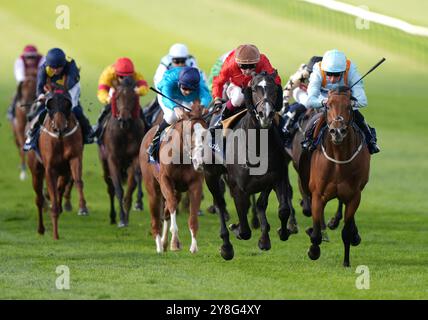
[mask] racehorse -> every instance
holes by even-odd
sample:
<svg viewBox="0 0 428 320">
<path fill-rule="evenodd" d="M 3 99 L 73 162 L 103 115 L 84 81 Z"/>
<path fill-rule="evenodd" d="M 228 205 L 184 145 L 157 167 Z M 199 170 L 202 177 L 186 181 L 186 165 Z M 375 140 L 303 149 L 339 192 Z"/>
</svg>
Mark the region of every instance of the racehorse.
<svg viewBox="0 0 428 320">
<path fill-rule="evenodd" d="M 181 245 L 178 235 L 178 228 L 176 220 L 176 214 L 181 192 L 188 191 L 190 206 L 190 212 L 188 223 L 192 239 L 190 250 L 191 254 L 198 251 L 196 238 L 198 230 L 198 213 L 201 201 L 203 182 L 203 166 L 202 155 L 203 147 L 201 143 L 202 136 L 206 133 L 207 123 L 202 118 L 202 107 L 197 99 L 193 103 L 191 112 L 185 114 L 185 117 L 168 128 L 159 148 L 159 163 L 148 163 L 147 149 L 152 140 L 157 128 L 155 127 L 148 131 L 143 140 L 140 150 L 140 166 L 149 199 L 149 204 L 151 216 L 151 231 L 156 243 L 156 249 L 158 253 L 165 251 L 168 245 L 168 219 L 171 223 L 170 230 L 172 234 L 171 245 L 171 251 L 181 250 Z M 180 159 L 179 163 L 167 160 L 174 156 Z M 162 218 L 163 216 L 163 228 L 161 237 Z"/>
<path fill-rule="evenodd" d="M 219 210 L 221 229 L 220 237 L 224 240 L 221 249 L 221 256 L 226 260 L 232 259 L 234 255 L 233 247 L 229 239 L 229 233 L 226 227 L 226 205 L 221 187 L 221 176 L 224 174 L 237 210 L 240 224 L 232 224 L 230 228 L 238 239 L 248 240 L 251 236 L 251 230 L 248 223 L 247 215 L 250 204 L 250 195 L 261 192 L 256 205 L 260 220 L 261 234 L 258 245 L 261 250 L 269 250 L 271 246 L 269 235 L 270 226 L 266 217 L 266 210 L 268 203 L 268 198 L 271 191 L 275 190 L 279 203 L 279 217 L 281 221 L 281 226 L 278 230 L 279 238 L 284 241 L 288 239 L 290 233 L 286 226 L 292 208 L 290 206 L 288 168 L 285 164 L 286 155 L 282 145 L 282 141 L 276 128 L 273 124 L 275 115 L 275 110 L 279 109 L 282 103 L 282 91 L 279 92 L 274 80 L 277 73 L 271 74 L 263 72 L 254 76 L 249 86 L 244 91 L 247 110 L 245 114 L 232 128 L 233 132 L 240 132 L 249 138 L 251 131 L 255 133 L 255 141 L 249 141 L 245 138 L 245 143 L 233 143 L 231 150 L 233 159 L 232 163 L 220 164 L 204 164 L 206 184 L 213 195 L 215 204 Z M 250 148 L 258 150 L 259 154 L 262 142 L 268 146 L 267 154 L 261 154 L 262 160 L 267 161 L 266 172 L 255 175 L 250 174 L 250 169 L 254 166 L 247 158 L 245 164 L 241 164 L 239 158 L 243 155 L 247 157 Z M 267 141 L 263 140 L 262 133 L 266 133 Z"/>
<path fill-rule="evenodd" d="M 38 210 L 38 233 L 43 235 L 45 231 L 42 214 L 44 201 L 43 188 L 43 179 L 46 178 L 49 196 L 51 203 L 51 217 L 53 229 L 53 237 L 55 240 L 59 239 L 58 230 L 58 220 L 59 214 L 63 211 L 62 204 L 62 200 L 66 187 L 72 177 L 79 193 L 79 215 L 88 215 L 83 189 L 82 171 L 83 141 L 82 134 L 77 120 L 71 111 L 72 101 L 65 88 L 54 87 L 50 89 L 45 103 L 48 113 L 41 128 L 38 144 L 38 148 L 40 152 L 40 156 L 32 149 L 28 155 L 28 165 L 32 173 L 32 177 L 33 187 L 36 194 L 36 203 Z"/>
<path fill-rule="evenodd" d="M 24 153 L 23 148 L 25 141 L 25 130 L 27 122 L 27 115 L 33 103 L 36 98 L 36 86 L 37 82 L 36 75 L 27 75 L 22 83 L 18 86 L 16 95 L 17 94 L 15 110 L 15 117 L 12 124 L 12 127 L 15 139 L 15 142 L 19 152 L 21 160 L 20 169 L 21 169 L 20 176 L 20 180 L 26 180 L 26 168 L 25 151 Z"/>
<path fill-rule="evenodd" d="M 130 77 L 125 77 L 121 83 L 114 83 L 115 92 L 112 98 L 112 113 L 106 123 L 106 127 L 99 148 L 99 156 L 102 163 L 105 181 L 110 199 L 110 224 L 116 224 L 116 213 L 114 203 L 114 197 L 116 196 L 118 200 L 120 208 L 120 221 L 117 227 L 126 227 L 129 222 L 129 212 L 132 200 L 132 195 L 141 177 L 138 173 L 138 159 L 139 149 L 145 130 L 144 124 L 140 117 L 139 96 L 134 92 L 135 84 L 135 80 Z M 127 189 L 125 197 L 122 185 L 123 180 L 127 180 Z"/>
<path fill-rule="evenodd" d="M 311 196 L 311 203 L 313 226 L 307 231 L 312 243 L 307 254 L 313 261 L 320 257 L 321 227 L 324 217 L 324 207 L 330 199 L 337 198 L 345 204 L 344 226 L 342 230 L 342 238 L 344 245 L 344 259 L 343 266 L 350 267 L 350 245 L 357 246 L 361 241 L 354 218 L 361 199 L 361 193 L 369 178 L 370 157 L 363 134 L 354 123 L 350 97 L 351 93 L 350 89 L 345 86 L 329 92 L 326 109 L 323 116 L 327 123 L 326 132 L 321 138 L 321 143 L 313 153 L 310 159 L 309 181 L 302 181 L 304 188 Z"/>
</svg>

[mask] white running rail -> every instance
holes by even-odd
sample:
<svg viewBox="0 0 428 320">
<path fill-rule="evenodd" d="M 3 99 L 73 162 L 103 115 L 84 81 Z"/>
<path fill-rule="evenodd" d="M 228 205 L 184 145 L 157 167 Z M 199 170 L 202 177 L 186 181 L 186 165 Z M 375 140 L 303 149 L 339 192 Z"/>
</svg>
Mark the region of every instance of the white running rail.
<svg viewBox="0 0 428 320">
<path fill-rule="evenodd" d="M 332 10 L 341 12 L 358 17 L 362 19 L 394 28 L 413 35 L 428 37 L 428 28 L 420 26 L 413 25 L 403 20 L 391 17 L 377 13 L 369 11 L 363 8 L 344 3 L 339 1 L 331 0 L 300 0 L 302 1 L 313 4 L 325 7 Z"/>
</svg>

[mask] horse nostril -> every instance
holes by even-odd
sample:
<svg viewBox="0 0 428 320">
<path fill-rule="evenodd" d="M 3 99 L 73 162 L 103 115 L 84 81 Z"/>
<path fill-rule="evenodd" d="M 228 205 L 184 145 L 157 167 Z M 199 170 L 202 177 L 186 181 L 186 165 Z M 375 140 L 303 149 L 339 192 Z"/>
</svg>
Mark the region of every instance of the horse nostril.
<svg viewBox="0 0 428 320">
<path fill-rule="evenodd" d="M 260 111 L 258 113 L 260 118 L 261 117 L 262 118 L 264 114 L 262 113 L 264 112 Z"/>
<path fill-rule="evenodd" d="M 341 134 L 344 135 L 347 133 L 347 129 L 343 128 L 341 128 L 340 131 Z"/>
<path fill-rule="evenodd" d="M 275 113 L 272 111 L 270 112 L 268 117 L 271 118 L 273 118 Z"/>
<path fill-rule="evenodd" d="M 329 130 L 329 133 L 333 135 L 334 133 L 335 135 L 336 130 L 332 128 L 332 129 Z"/>
</svg>

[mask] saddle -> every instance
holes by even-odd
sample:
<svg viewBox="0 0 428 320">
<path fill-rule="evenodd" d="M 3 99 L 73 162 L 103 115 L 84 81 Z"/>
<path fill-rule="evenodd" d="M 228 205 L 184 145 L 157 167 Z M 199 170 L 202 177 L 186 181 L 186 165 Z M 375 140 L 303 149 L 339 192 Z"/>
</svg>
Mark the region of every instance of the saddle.
<svg viewBox="0 0 428 320">
<path fill-rule="evenodd" d="M 247 111 L 247 109 L 243 109 L 243 110 L 222 121 L 223 132 L 223 136 L 226 137 L 226 129 L 230 129 L 234 127 L 238 121 L 244 117 Z"/>
</svg>

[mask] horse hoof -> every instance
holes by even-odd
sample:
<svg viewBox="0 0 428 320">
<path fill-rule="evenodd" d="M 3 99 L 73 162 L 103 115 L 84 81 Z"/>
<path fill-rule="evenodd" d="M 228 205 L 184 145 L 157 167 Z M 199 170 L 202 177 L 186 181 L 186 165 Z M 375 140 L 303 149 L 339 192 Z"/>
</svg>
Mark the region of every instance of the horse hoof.
<svg viewBox="0 0 428 320">
<path fill-rule="evenodd" d="M 311 238 L 313 230 L 313 227 L 308 227 L 305 231 L 306 234 Z"/>
<path fill-rule="evenodd" d="M 45 231 L 45 230 L 44 226 L 43 228 L 39 228 L 38 230 L 38 234 L 40 235 L 44 235 Z"/>
<path fill-rule="evenodd" d="M 231 244 L 229 245 L 222 245 L 221 248 L 221 255 L 223 259 L 227 261 L 233 259 L 234 255 L 234 250 L 232 245 Z"/>
<path fill-rule="evenodd" d="M 297 234 L 298 232 L 298 227 L 296 223 L 288 223 L 287 226 L 288 232 L 291 234 Z"/>
<path fill-rule="evenodd" d="M 78 215 L 81 216 L 88 216 L 89 214 L 88 209 L 86 208 L 80 208 L 78 212 Z"/>
<path fill-rule="evenodd" d="M 134 210 L 137 211 L 143 211 L 144 209 L 143 203 L 142 202 L 140 203 L 137 202 L 134 207 Z"/>
<path fill-rule="evenodd" d="M 67 212 L 71 212 L 72 211 L 72 207 L 71 203 L 67 202 L 66 202 L 64 206 L 64 210 Z"/>
<path fill-rule="evenodd" d="M 225 216 L 225 220 L 227 223 L 230 219 L 230 215 L 228 211 L 226 211 L 224 215 Z"/>
<path fill-rule="evenodd" d="M 171 244 L 171 251 L 180 251 L 182 248 L 182 246 L 179 240 L 175 241 L 172 241 Z"/>
<path fill-rule="evenodd" d="M 19 177 L 21 181 L 25 181 L 27 177 L 27 175 L 25 171 L 21 171 L 20 176 L 21 177 Z"/>
<path fill-rule="evenodd" d="M 322 230 L 321 233 L 322 237 L 322 241 L 326 242 L 330 242 L 329 236 L 328 235 L 326 231 L 324 230 Z"/>
<path fill-rule="evenodd" d="M 328 226 L 330 230 L 334 230 L 338 228 L 337 227 L 339 226 L 339 221 L 336 221 L 335 217 L 332 217 L 329 222 L 328 225 Z"/>
<path fill-rule="evenodd" d="M 311 246 L 308 251 L 308 255 L 311 260 L 317 260 L 320 256 L 321 253 L 320 248 L 319 246 L 311 245 Z"/>
<path fill-rule="evenodd" d="M 127 224 L 121 221 L 120 223 L 119 221 L 118 228 L 124 228 L 128 226 Z"/>
<path fill-rule="evenodd" d="M 260 227 L 260 222 L 258 218 L 257 217 L 253 217 L 251 222 L 252 224 L 252 228 L 255 229 L 259 229 Z"/>
<path fill-rule="evenodd" d="M 277 232 L 281 241 L 284 241 L 288 240 L 290 233 L 288 229 L 285 229 L 285 230 L 281 228 L 278 228 Z"/>
<path fill-rule="evenodd" d="M 356 236 L 355 234 L 351 242 L 352 247 L 353 246 L 358 246 L 361 242 L 361 238 L 357 232 Z"/>
<path fill-rule="evenodd" d="M 350 262 L 349 261 L 345 261 L 344 260 L 343 265 L 345 268 L 349 268 L 350 266 Z"/>
<path fill-rule="evenodd" d="M 303 215 L 307 217 L 311 217 L 312 215 L 311 210 L 309 209 L 303 209 L 302 211 Z"/>
<path fill-rule="evenodd" d="M 212 205 L 208 207 L 207 210 L 208 213 L 215 214 L 216 212 L 216 207 L 213 205 Z"/>
<path fill-rule="evenodd" d="M 263 251 L 267 251 L 271 249 L 271 243 L 268 237 L 266 240 L 259 239 L 258 244 L 259 249 Z"/>
</svg>

